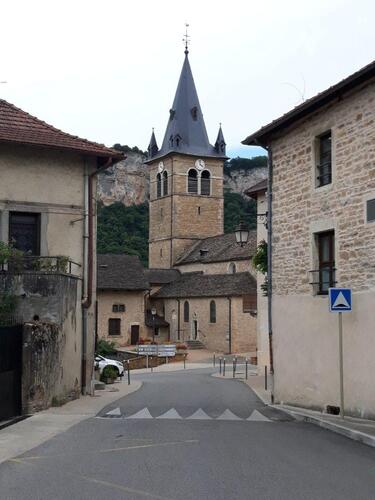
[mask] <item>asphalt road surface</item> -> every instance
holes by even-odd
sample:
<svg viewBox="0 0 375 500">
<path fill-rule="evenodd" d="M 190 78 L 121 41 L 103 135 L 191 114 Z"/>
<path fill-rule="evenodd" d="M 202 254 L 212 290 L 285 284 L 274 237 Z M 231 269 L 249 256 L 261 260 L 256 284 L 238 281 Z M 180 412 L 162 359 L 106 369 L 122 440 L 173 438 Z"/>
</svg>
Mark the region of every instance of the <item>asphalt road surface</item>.
<svg viewBox="0 0 375 500">
<path fill-rule="evenodd" d="M 297 422 L 277 411 L 266 407 L 246 385 L 237 380 L 225 380 L 211 377 L 212 369 L 135 375 L 144 382 L 141 389 L 105 408 L 97 417 L 88 419 L 23 455 L 0 465 L 0 500 L 121 499 L 138 500 L 142 499 L 185 500 L 311 499 L 370 500 L 375 499 L 375 453 L 374 449 L 309 424 Z"/>
</svg>

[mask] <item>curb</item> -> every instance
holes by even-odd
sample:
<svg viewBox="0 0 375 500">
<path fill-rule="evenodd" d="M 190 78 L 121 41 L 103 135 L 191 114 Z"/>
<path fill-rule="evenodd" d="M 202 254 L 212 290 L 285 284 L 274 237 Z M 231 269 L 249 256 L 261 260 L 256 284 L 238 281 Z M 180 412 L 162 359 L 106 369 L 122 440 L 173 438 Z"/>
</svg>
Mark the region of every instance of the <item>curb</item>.
<svg viewBox="0 0 375 500">
<path fill-rule="evenodd" d="M 304 414 L 300 412 L 295 411 L 284 408 L 279 405 L 269 405 L 269 406 L 281 411 L 282 411 L 295 418 L 297 421 L 310 423 L 331 431 L 353 440 L 367 445 L 375 448 L 375 436 L 356 430 L 350 429 L 336 423 L 323 420 L 318 417 L 313 416 Z"/>
</svg>

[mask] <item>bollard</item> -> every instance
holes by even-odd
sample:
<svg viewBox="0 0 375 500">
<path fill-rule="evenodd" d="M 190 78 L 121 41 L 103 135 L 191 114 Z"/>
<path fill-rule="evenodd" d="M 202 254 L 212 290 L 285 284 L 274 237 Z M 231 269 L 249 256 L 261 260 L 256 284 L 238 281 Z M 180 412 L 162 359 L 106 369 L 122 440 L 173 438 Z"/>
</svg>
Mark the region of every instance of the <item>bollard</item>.
<svg viewBox="0 0 375 500">
<path fill-rule="evenodd" d="M 232 364 L 233 366 L 232 365 L 233 371 L 233 378 L 235 378 L 235 358 L 232 359 Z"/>
<path fill-rule="evenodd" d="M 130 360 L 127 360 L 127 369 L 128 381 L 128 385 L 130 385 Z"/>
<path fill-rule="evenodd" d="M 149 356 L 147 353 L 146 358 L 146 369 L 150 368 L 149 367 Z"/>
<path fill-rule="evenodd" d="M 224 356 L 223 363 L 223 376 L 225 377 L 226 360 Z"/>
<path fill-rule="evenodd" d="M 186 367 L 186 354 L 184 354 L 184 370 Z"/>
<path fill-rule="evenodd" d="M 153 368 L 152 357 L 151 355 L 150 360 L 151 372 L 153 372 Z"/>
<path fill-rule="evenodd" d="M 267 380 L 267 366 L 263 367 L 265 368 L 265 390 L 267 390 L 267 385 L 268 387 Z"/>
<path fill-rule="evenodd" d="M 166 364 L 168 364 L 168 356 L 166 356 Z"/>
<path fill-rule="evenodd" d="M 221 376 L 222 370 L 222 357 L 220 357 L 219 360 L 219 373 Z"/>
<path fill-rule="evenodd" d="M 216 365 L 216 358 L 215 353 L 214 351 L 213 358 L 213 367 L 217 366 Z"/>
<path fill-rule="evenodd" d="M 245 362 L 245 377 L 247 381 L 248 378 L 248 360 L 246 357 Z"/>
</svg>

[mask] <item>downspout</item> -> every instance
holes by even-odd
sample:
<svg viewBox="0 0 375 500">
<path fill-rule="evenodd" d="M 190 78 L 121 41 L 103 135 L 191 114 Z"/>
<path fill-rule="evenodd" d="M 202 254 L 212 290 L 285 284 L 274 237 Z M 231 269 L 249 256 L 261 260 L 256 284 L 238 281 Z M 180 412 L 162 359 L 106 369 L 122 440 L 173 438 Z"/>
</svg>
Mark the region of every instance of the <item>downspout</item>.
<svg viewBox="0 0 375 500">
<path fill-rule="evenodd" d="M 98 168 L 91 174 L 88 173 L 88 167 L 85 163 L 85 183 L 84 192 L 85 202 L 84 210 L 85 214 L 84 233 L 84 255 L 83 262 L 84 266 L 83 271 L 83 292 L 82 307 L 83 311 L 82 320 L 82 337 L 81 372 L 81 390 L 82 394 L 87 394 L 87 380 L 86 376 L 87 370 L 87 348 L 88 326 L 88 311 L 92 304 L 93 290 L 93 279 L 94 271 L 93 267 L 94 261 L 94 208 L 93 204 L 94 192 L 93 186 L 95 177 L 100 173 L 114 164 L 113 158 L 109 158 L 105 164 Z"/>
<path fill-rule="evenodd" d="M 274 403 L 274 374 L 273 351 L 273 336 L 272 313 L 272 205 L 273 191 L 272 193 L 273 185 L 273 165 L 272 150 L 270 146 L 267 147 L 268 155 L 268 174 L 267 197 L 267 213 L 268 211 L 267 220 L 267 288 L 268 320 L 269 342 L 270 369 L 271 381 L 271 402 Z"/>
<path fill-rule="evenodd" d="M 232 302 L 231 297 L 228 297 L 228 323 L 229 349 L 229 354 L 233 353 L 232 352 Z"/>
</svg>

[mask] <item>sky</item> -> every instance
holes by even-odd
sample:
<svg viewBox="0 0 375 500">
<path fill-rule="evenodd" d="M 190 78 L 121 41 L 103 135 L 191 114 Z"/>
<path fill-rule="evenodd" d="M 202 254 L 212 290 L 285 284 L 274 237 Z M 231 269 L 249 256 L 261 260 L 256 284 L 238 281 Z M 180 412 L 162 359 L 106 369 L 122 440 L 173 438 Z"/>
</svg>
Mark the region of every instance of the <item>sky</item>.
<svg viewBox="0 0 375 500">
<path fill-rule="evenodd" d="M 241 141 L 248 135 L 310 97 L 330 86 L 372 61 L 375 57 L 375 2 L 371 0 L 283 0 L 180 1 L 124 0 L 66 0 L 59 2 L 48 0 L 0 0 L 1 15 L 0 44 L 0 83 L 0 97 L 64 131 L 108 145 L 119 143 L 146 149 L 154 126 L 159 146 L 163 137 L 184 57 L 183 35 L 187 21 L 191 40 L 189 57 L 210 140 L 214 142 L 221 121 L 230 156 L 251 156 L 261 153 L 261 149 L 241 146 Z"/>
</svg>

